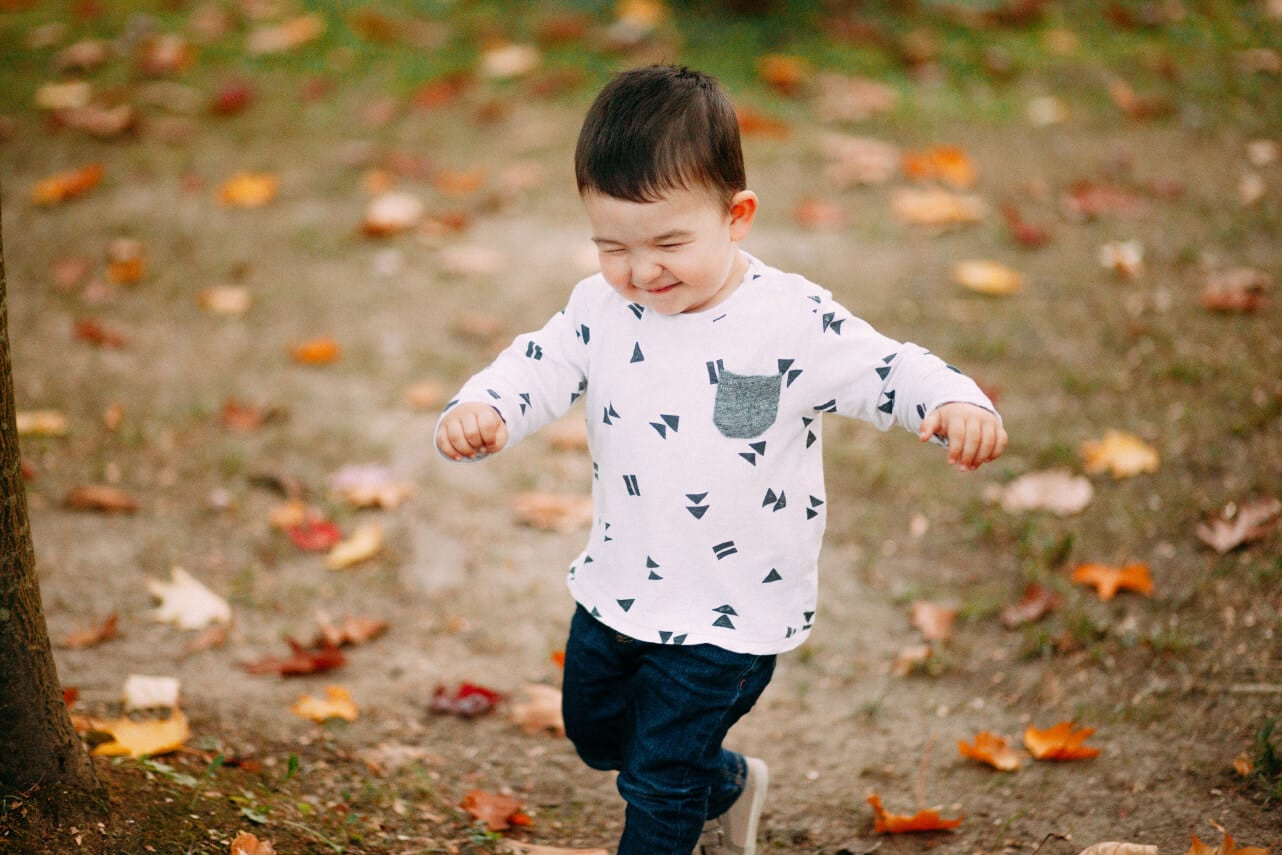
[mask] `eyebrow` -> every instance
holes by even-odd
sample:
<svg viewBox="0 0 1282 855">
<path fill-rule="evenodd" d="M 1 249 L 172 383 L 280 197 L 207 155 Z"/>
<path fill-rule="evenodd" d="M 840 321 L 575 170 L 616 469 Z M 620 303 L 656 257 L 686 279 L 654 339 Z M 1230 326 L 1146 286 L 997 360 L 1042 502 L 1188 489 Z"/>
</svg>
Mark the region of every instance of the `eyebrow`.
<svg viewBox="0 0 1282 855">
<path fill-rule="evenodd" d="M 688 239 L 693 233 L 687 230 L 672 230 L 650 238 L 650 242 L 659 243 L 667 242 L 678 239 Z M 610 238 L 593 236 L 591 239 L 593 243 L 600 244 L 612 244 L 623 245 L 624 242 Z"/>
</svg>

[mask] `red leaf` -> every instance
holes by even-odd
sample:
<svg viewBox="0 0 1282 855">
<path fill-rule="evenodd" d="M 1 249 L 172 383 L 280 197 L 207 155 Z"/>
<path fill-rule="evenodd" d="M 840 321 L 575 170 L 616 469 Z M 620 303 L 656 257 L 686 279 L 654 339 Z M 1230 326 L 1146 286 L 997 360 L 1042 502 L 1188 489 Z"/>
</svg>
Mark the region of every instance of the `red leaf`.
<svg viewBox="0 0 1282 855">
<path fill-rule="evenodd" d="M 1013 629 L 1023 624 L 1035 621 L 1055 610 L 1061 602 L 1060 593 L 1036 583 L 1030 583 L 1018 602 L 1006 606 L 1002 611 L 1000 617 L 1005 626 Z"/>
<path fill-rule="evenodd" d="M 214 96 L 210 106 L 211 112 L 217 115 L 230 116 L 242 112 L 252 104 L 256 96 L 255 90 L 249 82 L 243 79 L 232 78 L 222 82 Z"/>
<path fill-rule="evenodd" d="M 452 693 L 443 686 L 437 686 L 433 694 L 429 707 L 430 711 L 437 714 L 450 714 L 465 718 L 473 718 L 490 712 L 506 698 L 503 694 L 479 685 L 464 682 Z"/>
<path fill-rule="evenodd" d="M 77 340 L 86 342 L 99 347 L 121 349 L 127 345 L 127 340 L 123 335 L 105 327 L 94 319 L 76 321 L 73 328 L 73 337 Z"/>
<path fill-rule="evenodd" d="M 294 653 L 288 657 L 267 657 L 254 663 L 246 663 L 244 667 L 252 674 L 276 673 L 282 676 L 295 676 L 326 672 L 342 666 L 346 660 L 344 654 L 334 646 L 326 644 L 318 649 L 308 649 L 291 638 L 285 638 Z"/>
<path fill-rule="evenodd" d="M 298 525 L 288 528 L 287 533 L 292 542 L 300 549 L 310 552 L 320 552 L 328 550 L 342 540 L 342 535 L 337 525 L 330 521 L 324 520 L 308 520 Z"/>
</svg>

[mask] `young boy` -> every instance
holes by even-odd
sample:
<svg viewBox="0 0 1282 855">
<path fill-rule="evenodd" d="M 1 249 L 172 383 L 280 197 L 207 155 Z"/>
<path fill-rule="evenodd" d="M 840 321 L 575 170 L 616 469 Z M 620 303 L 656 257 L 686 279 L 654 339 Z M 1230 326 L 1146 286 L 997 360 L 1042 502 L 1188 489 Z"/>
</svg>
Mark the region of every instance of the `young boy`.
<svg viewBox="0 0 1282 855">
<path fill-rule="evenodd" d="M 651 65 L 618 75 L 603 89 L 587 113 L 575 154 L 576 176 L 602 270 L 577 284 L 565 308 L 538 331 L 520 336 L 488 367 L 470 380 L 443 413 L 435 436 L 439 451 L 452 460 L 473 460 L 498 452 L 560 416 L 584 397 L 594 475 L 595 516 L 587 547 L 569 567 L 568 584 L 577 605 L 565 651 L 563 706 L 567 734 L 589 767 L 618 771 L 617 786 L 627 805 L 619 855 L 753 854 L 767 784 L 767 765 L 721 747 L 728 730 L 755 702 L 771 678 L 776 655 L 804 643 L 816 613 L 817 561 L 826 514 L 819 421 L 825 412 L 856 417 L 886 429 L 894 422 L 947 445 L 949 462 L 967 472 L 1001 455 L 1007 437 L 990 401 L 973 382 L 920 347 L 883 337 L 806 279 L 771 268 L 738 248 L 753 224 L 759 199 L 746 185 L 736 114 L 714 79 L 690 69 Z"/>
</svg>

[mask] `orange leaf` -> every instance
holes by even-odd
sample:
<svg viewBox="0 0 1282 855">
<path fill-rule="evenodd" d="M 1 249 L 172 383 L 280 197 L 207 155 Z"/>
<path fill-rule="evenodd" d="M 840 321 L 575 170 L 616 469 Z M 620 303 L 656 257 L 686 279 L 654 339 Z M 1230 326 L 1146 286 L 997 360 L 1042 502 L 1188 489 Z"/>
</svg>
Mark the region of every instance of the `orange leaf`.
<svg viewBox="0 0 1282 855">
<path fill-rule="evenodd" d="M 144 245 L 138 240 L 126 238 L 112 240 L 107 249 L 107 279 L 118 284 L 133 284 L 139 282 L 146 273 L 146 251 Z"/>
<path fill-rule="evenodd" d="M 1117 567 L 1095 563 L 1080 564 L 1075 570 L 1071 578 L 1073 582 L 1095 586 L 1099 600 L 1110 601 L 1119 590 L 1131 590 L 1151 597 L 1153 586 L 1148 566 L 1144 564 L 1138 563 Z"/>
<path fill-rule="evenodd" d="M 1046 730 L 1037 730 L 1031 727 L 1027 728 L 1024 735 L 1024 743 L 1036 759 L 1061 761 L 1094 758 L 1100 753 L 1099 749 L 1083 746 L 1084 741 L 1095 732 L 1094 728 L 1075 729 L 1072 721 L 1063 721 Z"/>
<path fill-rule="evenodd" d="M 358 709 L 347 690 L 337 685 L 325 686 L 326 699 L 322 700 L 310 695 L 302 695 L 290 708 L 291 712 L 322 724 L 329 718 L 341 718 L 347 721 L 355 721 L 359 716 Z"/>
<path fill-rule="evenodd" d="M 515 824 L 530 825 L 529 818 L 522 813 L 523 804 L 514 798 L 482 790 L 473 790 L 466 794 L 460 805 L 466 811 L 475 819 L 484 823 L 490 831 L 503 831 Z"/>
<path fill-rule="evenodd" d="M 961 147 L 944 145 L 918 151 L 904 152 L 902 165 L 905 175 L 916 180 L 939 180 L 958 189 L 970 189 L 977 181 L 977 171 L 973 162 Z"/>
<path fill-rule="evenodd" d="M 103 165 L 95 163 L 77 170 L 60 172 L 45 178 L 38 182 L 32 192 L 32 202 L 38 205 L 46 205 L 64 202 L 84 194 L 96 187 L 102 180 L 104 173 Z"/>
<path fill-rule="evenodd" d="M 1196 835 L 1192 836 L 1191 845 L 1184 855 L 1268 855 L 1272 847 L 1265 848 L 1257 847 L 1237 847 L 1231 835 L 1225 833 L 1224 838 L 1219 847 L 1212 847 L 1199 840 Z"/>
<path fill-rule="evenodd" d="M 73 337 L 77 340 L 85 342 L 99 347 L 120 349 L 126 347 L 128 342 L 125 336 L 104 326 L 98 321 L 91 319 L 75 321 L 73 328 Z"/>
<path fill-rule="evenodd" d="M 1135 435 L 1123 431 L 1107 430 L 1101 440 L 1082 442 L 1081 451 L 1086 471 L 1093 474 L 1108 471 L 1116 480 L 1144 473 L 1157 472 L 1160 460 L 1158 452 Z"/>
<path fill-rule="evenodd" d="M 958 613 L 958 608 L 920 600 L 912 603 L 910 607 L 910 621 L 921 633 L 925 641 L 944 641 L 952 636 L 954 623 Z"/>
<path fill-rule="evenodd" d="M 320 365 L 333 363 L 341 358 L 342 350 L 337 341 L 328 337 L 319 337 L 293 344 L 290 349 L 291 358 L 296 362 L 307 365 Z"/>
<path fill-rule="evenodd" d="M 257 836 L 248 832 L 242 831 L 232 840 L 230 855 L 275 855 L 274 845 L 266 839 L 260 840 Z"/>
<path fill-rule="evenodd" d="M 994 261 L 983 259 L 968 259 L 955 262 L 950 270 L 953 280 L 967 289 L 987 295 L 1004 296 L 1019 292 L 1023 286 L 1022 276 L 1018 271 Z"/>
<path fill-rule="evenodd" d="M 62 643 L 64 647 L 75 649 L 92 647 L 119 636 L 118 627 L 118 615 L 113 612 L 100 624 L 91 628 L 74 632 L 65 637 Z"/>
<path fill-rule="evenodd" d="M 804 59 L 794 56 L 775 54 L 761 56 L 757 61 L 756 66 L 758 75 L 765 84 L 785 96 L 797 96 L 808 81 L 811 73 L 809 64 Z"/>
<path fill-rule="evenodd" d="M 778 139 L 786 139 L 790 134 L 790 127 L 786 122 L 768 115 L 752 107 L 738 105 L 735 109 L 741 133 L 745 136 L 760 136 Z"/>
<path fill-rule="evenodd" d="M 277 196 L 279 181 L 274 175 L 263 173 L 240 172 L 220 186 L 218 193 L 218 200 L 222 205 L 246 208 L 262 207 Z"/>
<path fill-rule="evenodd" d="M 64 505 L 74 510 L 90 510 L 110 513 L 114 512 L 131 513 L 138 509 L 138 502 L 121 489 L 106 485 L 91 484 L 78 486 L 72 489 L 65 498 Z"/>
<path fill-rule="evenodd" d="M 962 756 L 985 763 L 1003 771 L 1012 771 L 1018 769 L 1021 764 L 1018 756 L 1008 743 L 1007 738 L 985 731 L 976 733 L 974 745 L 958 740 L 958 749 Z"/>
<path fill-rule="evenodd" d="M 874 830 L 880 833 L 898 833 L 924 831 L 947 830 L 955 828 L 961 824 L 963 818 L 949 819 L 941 818 L 937 809 L 923 810 L 912 816 L 899 815 L 890 813 L 885 810 L 877 793 L 869 793 L 867 800 L 874 810 Z"/>
</svg>

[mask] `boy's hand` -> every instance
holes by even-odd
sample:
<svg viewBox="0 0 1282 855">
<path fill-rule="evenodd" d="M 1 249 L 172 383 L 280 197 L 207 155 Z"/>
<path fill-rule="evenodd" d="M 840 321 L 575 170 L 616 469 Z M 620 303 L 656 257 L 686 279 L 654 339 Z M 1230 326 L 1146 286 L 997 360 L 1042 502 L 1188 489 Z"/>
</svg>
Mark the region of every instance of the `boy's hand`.
<svg viewBox="0 0 1282 855">
<path fill-rule="evenodd" d="M 956 402 L 941 405 L 926 416 L 919 429 L 919 439 L 924 442 L 937 435 L 948 440 L 948 462 L 964 472 L 972 471 L 984 463 L 992 461 L 1002 454 L 1007 444 L 1007 434 L 997 416 L 989 410 L 972 404 Z"/>
<path fill-rule="evenodd" d="M 439 425 L 436 437 L 436 445 L 444 455 L 455 461 L 473 458 L 482 454 L 495 454 L 507 444 L 509 434 L 505 423 L 496 410 L 487 404 L 477 403 L 464 403 L 457 406 L 444 416 Z"/>
</svg>

